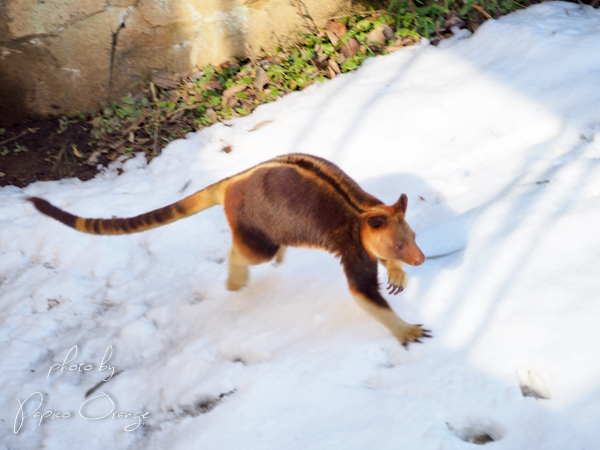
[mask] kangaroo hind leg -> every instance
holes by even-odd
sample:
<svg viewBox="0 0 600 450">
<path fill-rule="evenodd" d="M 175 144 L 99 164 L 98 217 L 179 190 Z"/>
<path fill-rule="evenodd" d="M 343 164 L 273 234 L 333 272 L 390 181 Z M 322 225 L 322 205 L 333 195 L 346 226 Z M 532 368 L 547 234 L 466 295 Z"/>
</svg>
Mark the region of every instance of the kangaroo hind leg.
<svg viewBox="0 0 600 450">
<path fill-rule="evenodd" d="M 236 291 L 247 285 L 249 274 L 248 266 L 252 264 L 244 255 L 239 248 L 239 246 L 234 243 L 231 249 L 229 263 L 229 277 L 227 283 L 227 289 L 231 291 Z"/>
<path fill-rule="evenodd" d="M 275 256 L 275 263 L 278 265 L 282 263 L 284 259 L 284 258 L 287 248 L 288 247 L 281 245 Z"/>
<path fill-rule="evenodd" d="M 227 283 L 227 288 L 233 292 L 247 285 L 249 277 L 249 272 L 248 267 L 252 265 L 257 265 L 268 261 L 277 256 L 277 260 L 283 256 L 284 247 L 278 247 L 267 254 L 263 254 L 254 252 L 246 246 L 234 240 L 230 254 L 229 267 L 229 277 Z"/>
</svg>

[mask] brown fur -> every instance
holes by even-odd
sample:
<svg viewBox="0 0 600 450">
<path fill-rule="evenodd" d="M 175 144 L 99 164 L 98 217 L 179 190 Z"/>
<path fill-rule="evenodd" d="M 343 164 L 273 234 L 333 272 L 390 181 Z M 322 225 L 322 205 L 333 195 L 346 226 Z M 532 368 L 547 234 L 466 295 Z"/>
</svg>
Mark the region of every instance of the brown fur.
<svg viewBox="0 0 600 450">
<path fill-rule="evenodd" d="M 426 259 L 415 242 L 415 235 L 404 219 L 408 199 L 403 193 L 396 204 L 389 206 L 365 192 L 349 177 L 335 165 L 321 158 L 300 154 L 289 154 L 272 159 L 229 178 L 224 179 L 173 204 L 135 217 L 122 219 L 86 219 L 74 216 L 39 198 L 28 198 L 38 210 L 80 231 L 92 234 L 126 234 L 144 231 L 176 221 L 216 205 L 224 205 L 225 213 L 233 234 L 233 244 L 230 257 L 230 273 L 227 285 L 230 290 L 236 290 L 246 285 L 248 278 L 248 266 L 262 263 L 276 258 L 279 263 L 287 246 L 321 248 L 340 257 L 352 293 L 358 304 L 389 329 L 405 345 L 430 335 L 418 325 L 410 325 L 396 315 L 379 292 L 377 278 L 377 261 L 387 267 L 390 292 L 396 294 L 403 290 L 407 282 L 407 276 L 403 269 L 404 264 L 419 265 Z"/>
</svg>

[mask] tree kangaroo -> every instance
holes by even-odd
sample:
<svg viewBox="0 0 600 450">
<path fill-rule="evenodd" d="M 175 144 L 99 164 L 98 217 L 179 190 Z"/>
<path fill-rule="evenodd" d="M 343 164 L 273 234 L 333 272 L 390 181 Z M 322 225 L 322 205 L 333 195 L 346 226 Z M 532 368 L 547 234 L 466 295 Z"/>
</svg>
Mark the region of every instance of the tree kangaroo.
<svg viewBox="0 0 600 450">
<path fill-rule="evenodd" d="M 286 246 L 320 248 L 340 257 L 352 295 L 359 305 L 391 331 L 403 345 L 431 335 L 419 325 L 409 324 L 395 314 L 379 292 L 377 273 L 378 261 L 387 268 L 390 293 L 397 294 L 407 286 L 408 277 L 403 268 L 405 263 L 416 267 L 425 261 L 425 257 L 415 242 L 415 234 L 405 220 L 407 197 L 404 193 L 394 205 L 388 206 L 366 192 L 337 166 L 321 158 L 303 154 L 289 154 L 266 161 L 236 175 L 226 178 L 168 206 L 130 218 L 88 219 L 72 215 L 37 197 L 28 198 L 39 211 L 81 232 L 103 235 L 116 235 L 140 232 L 164 225 L 192 215 L 216 205 L 223 205 L 233 236 L 233 244 L 230 255 L 228 289 L 237 290 L 246 285 L 248 280 L 248 266 L 264 263 L 275 258 L 281 262 Z"/>
</svg>

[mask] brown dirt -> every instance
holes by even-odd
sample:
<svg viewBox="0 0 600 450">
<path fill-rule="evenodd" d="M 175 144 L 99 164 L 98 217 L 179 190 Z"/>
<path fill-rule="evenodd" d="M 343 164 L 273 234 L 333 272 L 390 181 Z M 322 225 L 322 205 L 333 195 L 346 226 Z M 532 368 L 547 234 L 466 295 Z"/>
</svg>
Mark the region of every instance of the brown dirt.
<svg viewBox="0 0 600 450">
<path fill-rule="evenodd" d="M 99 155 L 98 161 L 93 164 L 87 163 L 95 148 L 90 135 L 91 126 L 85 123 L 69 123 L 67 129 L 59 134 L 60 126 L 59 119 L 54 118 L 27 122 L 4 127 L 5 131 L 0 137 L 0 154 L 8 153 L 0 157 L 0 186 L 14 185 L 20 187 L 24 187 L 36 181 L 58 180 L 62 178 L 75 177 L 85 180 L 93 178 L 98 172 L 97 168 L 99 164 L 106 166 L 110 161 L 105 154 Z M 6 141 L 16 136 L 21 136 L 8 142 Z M 23 148 L 28 150 L 17 151 Z"/>
</svg>

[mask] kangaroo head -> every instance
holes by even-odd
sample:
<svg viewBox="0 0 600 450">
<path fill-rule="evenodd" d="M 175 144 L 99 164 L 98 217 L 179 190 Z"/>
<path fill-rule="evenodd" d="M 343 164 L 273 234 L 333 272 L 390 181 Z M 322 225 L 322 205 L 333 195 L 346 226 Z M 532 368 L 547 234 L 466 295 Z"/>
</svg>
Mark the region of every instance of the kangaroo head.
<svg viewBox="0 0 600 450">
<path fill-rule="evenodd" d="M 415 242 L 415 234 L 405 220 L 405 215 L 408 200 L 406 195 L 402 194 L 397 202 L 393 206 L 381 205 L 375 207 L 361 215 L 361 235 L 363 244 L 368 253 L 373 257 L 385 260 L 398 260 L 414 266 L 422 264 L 425 260 L 425 256 Z"/>
</svg>

